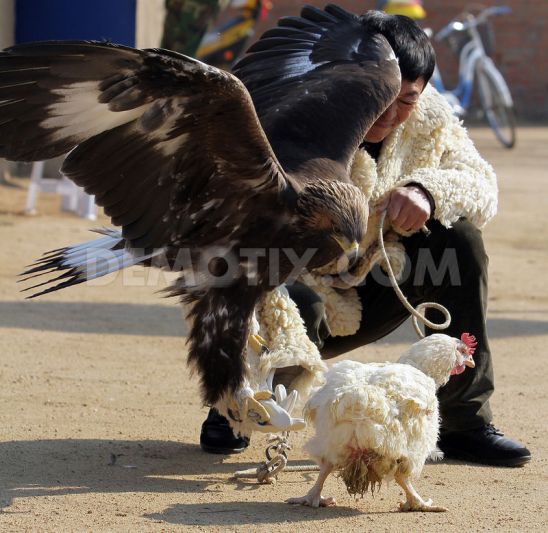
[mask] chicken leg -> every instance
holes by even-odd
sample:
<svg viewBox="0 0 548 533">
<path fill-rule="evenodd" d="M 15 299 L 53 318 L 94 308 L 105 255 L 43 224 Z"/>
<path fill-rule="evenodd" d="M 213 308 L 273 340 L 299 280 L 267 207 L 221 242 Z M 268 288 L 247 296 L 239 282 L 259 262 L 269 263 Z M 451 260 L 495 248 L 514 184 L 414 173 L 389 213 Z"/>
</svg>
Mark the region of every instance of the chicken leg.
<svg viewBox="0 0 548 533">
<path fill-rule="evenodd" d="M 396 482 L 403 488 L 406 496 L 406 502 L 400 502 L 400 511 L 405 512 L 411 511 L 434 512 L 444 512 L 448 510 L 447 508 L 440 506 L 434 506 L 431 499 L 423 500 L 413 487 L 408 477 L 400 473 L 395 475 Z"/>
<path fill-rule="evenodd" d="M 320 471 L 317 479 L 314 485 L 306 495 L 302 497 L 290 498 L 285 501 L 290 504 L 299 504 L 312 507 L 319 507 L 336 506 L 336 501 L 333 497 L 325 498 L 320 495 L 325 481 L 333 469 L 333 465 L 323 460 L 320 465 Z"/>
</svg>

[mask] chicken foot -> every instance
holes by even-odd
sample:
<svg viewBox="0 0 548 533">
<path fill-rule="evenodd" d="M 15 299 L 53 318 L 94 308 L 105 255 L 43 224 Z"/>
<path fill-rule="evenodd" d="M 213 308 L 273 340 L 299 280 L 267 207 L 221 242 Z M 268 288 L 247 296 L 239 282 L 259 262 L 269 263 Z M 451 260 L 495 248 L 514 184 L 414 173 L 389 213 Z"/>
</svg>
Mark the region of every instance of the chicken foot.
<svg viewBox="0 0 548 533">
<path fill-rule="evenodd" d="M 406 496 L 406 502 L 400 502 L 400 511 L 405 512 L 411 511 L 434 512 L 444 512 L 449 510 L 447 508 L 440 506 L 434 506 L 431 499 L 423 500 L 413 487 L 408 477 L 400 473 L 395 476 L 396 481 L 403 489 Z"/>
<path fill-rule="evenodd" d="M 298 504 L 313 507 L 319 507 L 336 506 L 336 500 L 332 497 L 325 498 L 321 496 L 321 494 L 325 481 L 333 469 L 333 465 L 323 460 L 320 465 L 320 469 L 318 477 L 314 485 L 306 495 L 302 497 L 289 498 L 286 502 L 290 504 Z"/>
</svg>

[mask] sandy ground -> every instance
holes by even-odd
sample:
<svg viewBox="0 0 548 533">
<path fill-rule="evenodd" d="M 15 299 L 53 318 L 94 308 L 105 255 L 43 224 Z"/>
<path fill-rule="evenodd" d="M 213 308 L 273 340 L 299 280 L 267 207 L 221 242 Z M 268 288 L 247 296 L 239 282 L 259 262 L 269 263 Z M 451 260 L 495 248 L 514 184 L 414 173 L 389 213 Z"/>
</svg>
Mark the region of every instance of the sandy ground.
<svg viewBox="0 0 548 533">
<path fill-rule="evenodd" d="M 484 232 L 490 257 L 491 285 L 489 323 L 496 369 L 497 391 L 492 401 L 497 425 L 529 446 L 534 460 L 524 468 L 512 469 L 485 467 L 450 461 L 427 465 L 417 487 L 420 493 L 449 508 L 449 514 L 398 513 L 397 502 L 403 497 L 396 484 L 385 485 L 378 494 L 356 501 L 347 495 L 341 481 L 333 477 L 326 483 L 326 494 L 337 497 L 339 507 L 316 510 L 286 505 L 283 499 L 306 492 L 313 474 L 283 473 L 274 487 L 230 479 L 234 470 L 251 467 L 262 459 L 265 439 L 257 434 L 245 454 L 225 458 L 203 454 L 196 443 L 206 409 L 200 405 L 196 384 L 188 377 L 180 313 L 175 303 L 157 297 L 159 278 L 135 269 L 98 287 L 81 286 L 34 301 L 24 301 L 15 282 L 17 273 L 45 250 L 86 239 L 93 223 L 59 212 L 57 198 L 42 196 L 37 217 L 21 216 L 26 191 L 0 187 L 0 473 L 0 531 L 158 531 L 193 530 L 216 531 L 422 531 L 541 531 L 547 529 L 547 389 L 544 378 L 548 337 L 547 214 L 546 205 L 548 129 L 532 128 L 519 130 L 519 145 L 511 152 L 498 147 L 489 130 L 476 129 L 472 133 L 485 157 L 493 163 L 499 175 L 501 192 L 500 215 Z M 383 342 L 352 353 L 352 357 L 365 361 L 394 360 L 413 338 L 409 324 Z M 295 435 L 291 460 L 307 460 L 300 448 L 307 434 Z"/>
</svg>

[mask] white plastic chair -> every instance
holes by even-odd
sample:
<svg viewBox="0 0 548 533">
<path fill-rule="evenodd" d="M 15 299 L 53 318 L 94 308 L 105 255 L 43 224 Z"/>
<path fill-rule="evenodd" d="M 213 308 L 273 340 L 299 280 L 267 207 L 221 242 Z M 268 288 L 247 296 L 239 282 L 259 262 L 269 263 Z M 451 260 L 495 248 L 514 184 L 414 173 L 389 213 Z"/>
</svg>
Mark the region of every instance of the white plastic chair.
<svg viewBox="0 0 548 533">
<path fill-rule="evenodd" d="M 53 193 L 61 195 L 61 208 L 65 211 L 73 212 L 82 217 L 91 220 L 96 220 L 96 208 L 94 196 L 88 194 L 81 188 L 76 185 L 64 176 L 60 179 L 44 178 L 44 161 L 33 162 L 30 179 L 30 185 L 28 190 L 25 213 L 32 214 L 35 212 L 35 207 L 39 193 Z"/>
</svg>

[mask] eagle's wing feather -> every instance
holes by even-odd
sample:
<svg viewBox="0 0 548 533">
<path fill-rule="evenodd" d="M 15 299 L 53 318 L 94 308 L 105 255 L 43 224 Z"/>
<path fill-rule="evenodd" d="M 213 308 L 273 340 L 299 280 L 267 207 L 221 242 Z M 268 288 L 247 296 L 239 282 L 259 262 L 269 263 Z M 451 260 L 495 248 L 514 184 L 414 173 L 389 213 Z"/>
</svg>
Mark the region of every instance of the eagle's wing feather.
<svg viewBox="0 0 548 533">
<path fill-rule="evenodd" d="M 336 6 L 330 5 L 323 10 L 309 6 L 304 7 L 300 17 L 283 17 L 276 28 L 268 31 L 249 49 L 248 54 L 234 68 L 234 74 L 242 80 L 250 92 L 260 120 L 274 150 L 286 171 L 296 171 L 305 163 L 314 159 L 329 159 L 342 165 L 347 169 L 367 130 L 398 94 L 401 80 L 396 58 L 387 41 L 381 36 L 372 34 L 360 18 Z"/>
<path fill-rule="evenodd" d="M 289 184 L 260 126 L 250 97 L 242 83 L 232 75 L 188 57 L 164 50 L 140 50 L 104 43 L 79 41 L 75 42 L 47 42 L 18 45 L 0 53 L 0 157 L 15 160 L 41 160 L 72 151 L 65 160 L 62 172 L 95 197 L 134 248 L 158 248 L 169 244 L 197 246 L 226 239 L 251 211 L 258 194 L 269 194 L 270 205 Z M 237 209 L 236 205 L 247 201 L 246 209 Z"/>
<path fill-rule="evenodd" d="M 105 43 L 80 42 L 19 45 L 0 54 L 0 157 L 24 160 L 42 159 L 71 151 L 62 169 L 75 183 L 82 185 L 123 229 L 123 236 L 132 248 L 190 247 L 196 251 L 213 244 L 228 249 L 267 246 L 275 224 L 285 225 L 284 200 L 295 195 L 279 196 L 300 187 L 299 179 L 344 179 L 355 150 L 378 115 L 388 106 L 399 90 L 399 69 L 386 39 L 370 33 L 356 18 L 330 7 L 323 11 L 305 7 L 302 18 L 286 19 L 283 33 L 265 38 L 240 65 L 238 74 L 250 86 L 265 132 L 261 127 L 251 98 L 241 81 L 231 75 L 187 57 L 161 50 L 137 50 Z M 246 268 L 230 287 L 192 286 L 183 275 L 172 290 L 193 302 L 194 326 L 190 336 L 189 359 L 197 364 L 204 382 L 204 398 L 210 403 L 241 385 L 245 370 L 243 355 L 251 312 L 265 287 L 248 283 Z M 307 161 L 329 160 L 338 171 L 329 173 L 330 164 L 317 166 L 318 172 L 303 172 Z M 61 278 L 62 286 L 74 283 L 74 279 Z"/>
</svg>

